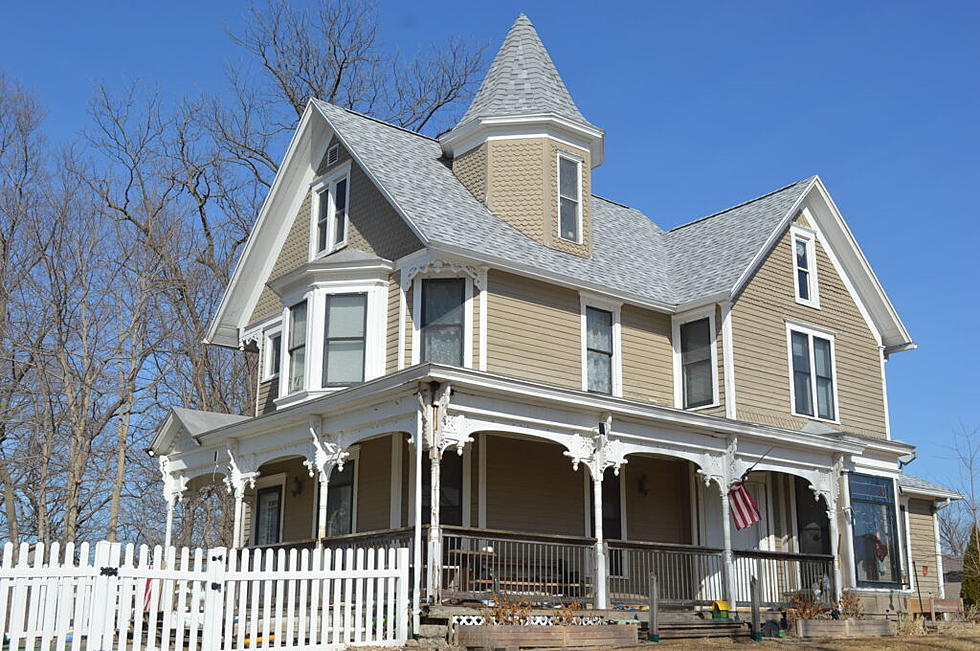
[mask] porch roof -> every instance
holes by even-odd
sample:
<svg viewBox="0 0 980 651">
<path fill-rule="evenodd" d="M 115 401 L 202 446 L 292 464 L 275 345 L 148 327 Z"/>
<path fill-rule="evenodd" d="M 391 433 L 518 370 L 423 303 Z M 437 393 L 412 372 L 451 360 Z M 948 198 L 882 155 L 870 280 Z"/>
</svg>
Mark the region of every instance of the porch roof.
<svg viewBox="0 0 980 651">
<path fill-rule="evenodd" d="M 956 500 L 962 499 L 963 495 L 952 490 L 927 481 L 923 479 L 903 473 L 898 476 L 898 484 L 901 491 L 904 494 L 925 496 L 934 498 Z"/>
<path fill-rule="evenodd" d="M 643 421 L 653 425 L 716 435 L 733 436 L 767 445 L 857 455 L 870 448 L 899 457 L 909 453 L 913 446 L 899 441 L 873 440 L 843 432 L 819 433 L 799 431 L 735 420 L 622 398 L 557 387 L 480 371 L 431 363 L 422 363 L 341 391 L 323 395 L 269 414 L 228 423 L 193 435 L 196 442 L 204 448 L 215 447 L 227 439 L 244 440 L 306 421 L 309 417 L 389 403 L 393 398 L 413 394 L 420 383 L 448 383 L 458 390 L 518 400 L 523 404 L 550 405 L 574 412 L 593 414 L 596 424 L 604 413 L 615 417 Z M 167 454 L 166 449 L 153 449 L 156 454 Z"/>
</svg>

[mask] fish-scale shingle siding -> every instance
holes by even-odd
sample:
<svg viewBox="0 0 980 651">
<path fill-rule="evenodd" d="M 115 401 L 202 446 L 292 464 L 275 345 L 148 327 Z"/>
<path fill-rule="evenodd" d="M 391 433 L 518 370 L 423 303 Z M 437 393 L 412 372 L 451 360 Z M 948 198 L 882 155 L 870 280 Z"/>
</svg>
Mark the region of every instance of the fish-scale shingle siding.
<svg viewBox="0 0 980 651">
<path fill-rule="evenodd" d="M 485 202 L 487 197 L 487 181 L 488 169 L 487 152 L 488 144 L 485 143 L 469 151 L 454 158 L 452 165 L 453 172 L 461 182 L 478 201 Z"/>
<path fill-rule="evenodd" d="M 737 408 L 737 417 L 742 420 L 796 429 L 802 428 L 809 420 L 793 416 L 790 394 L 790 372 L 787 349 L 786 318 L 835 332 L 836 366 L 837 370 L 840 428 L 855 433 L 884 438 L 886 434 L 885 404 L 879 346 L 821 243 L 816 246 L 820 310 L 796 303 L 790 231 L 788 229 L 734 304 L 732 316 Z"/>
</svg>

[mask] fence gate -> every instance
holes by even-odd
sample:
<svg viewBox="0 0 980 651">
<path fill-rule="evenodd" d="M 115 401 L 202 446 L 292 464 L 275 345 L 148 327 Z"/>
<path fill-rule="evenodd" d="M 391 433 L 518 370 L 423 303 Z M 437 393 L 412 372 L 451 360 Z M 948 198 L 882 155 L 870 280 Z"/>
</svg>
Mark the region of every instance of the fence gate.
<svg viewBox="0 0 980 651">
<path fill-rule="evenodd" d="M 242 651 L 269 648 L 292 650 L 334 648 L 354 645 L 401 646 L 407 639 L 410 610 L 408 597 L 409 563 L 408 548 L 296 550 L 167 549 L 99 542 L 91 549 L 88 544 L 19 545 L 5 544 L 0 562 L 0 630 L 9 641 L 8 649 L 94 651 Z"/>
</svg>

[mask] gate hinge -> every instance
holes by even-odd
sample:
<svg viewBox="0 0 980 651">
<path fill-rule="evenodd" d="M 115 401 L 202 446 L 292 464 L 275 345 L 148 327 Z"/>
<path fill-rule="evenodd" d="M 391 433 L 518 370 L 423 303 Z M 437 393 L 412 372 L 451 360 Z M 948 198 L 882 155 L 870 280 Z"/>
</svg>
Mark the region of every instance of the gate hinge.
<svg viewBox="0 0 980 651">
<path fill-rule="evenodd" d="M 210 586 L 212 590 L 221 590 L 222 588 L 222 584 L 217 582 L 211 582 Z"/>
<path fill-rule="evenodd" d="M 100 570 L 100 576 L 118 576 L 118 568 L 112 567 L 101 567 Z"/>
</svg>

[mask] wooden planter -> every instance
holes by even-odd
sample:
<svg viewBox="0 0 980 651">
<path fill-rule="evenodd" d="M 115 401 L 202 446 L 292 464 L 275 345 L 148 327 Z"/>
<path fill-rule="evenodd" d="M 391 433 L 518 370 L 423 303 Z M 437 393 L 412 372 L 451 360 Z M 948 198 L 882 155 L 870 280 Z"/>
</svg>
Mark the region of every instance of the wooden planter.
<svg viewBox="0 0 980 651">
<path fill-rule="evenodd" d="M 798 636 L 802 638 L 836 638 L 859 637 L 873 637 L 892 635 L 891 622 L 886 619 L 838 620 L 807 620 L 797 619 L 796 624 L 796 631 Z"/>
<path fill-rule="evenodd" d="M 597 625 L 591 626 L 571 625 L 460 625 L 457 630 L 458 645 L 472 649 L 508 649 L 554 647 L 602 647 L 632 645 L 637 643 L 638 633 L 636 625 Z"/>
</svg>

